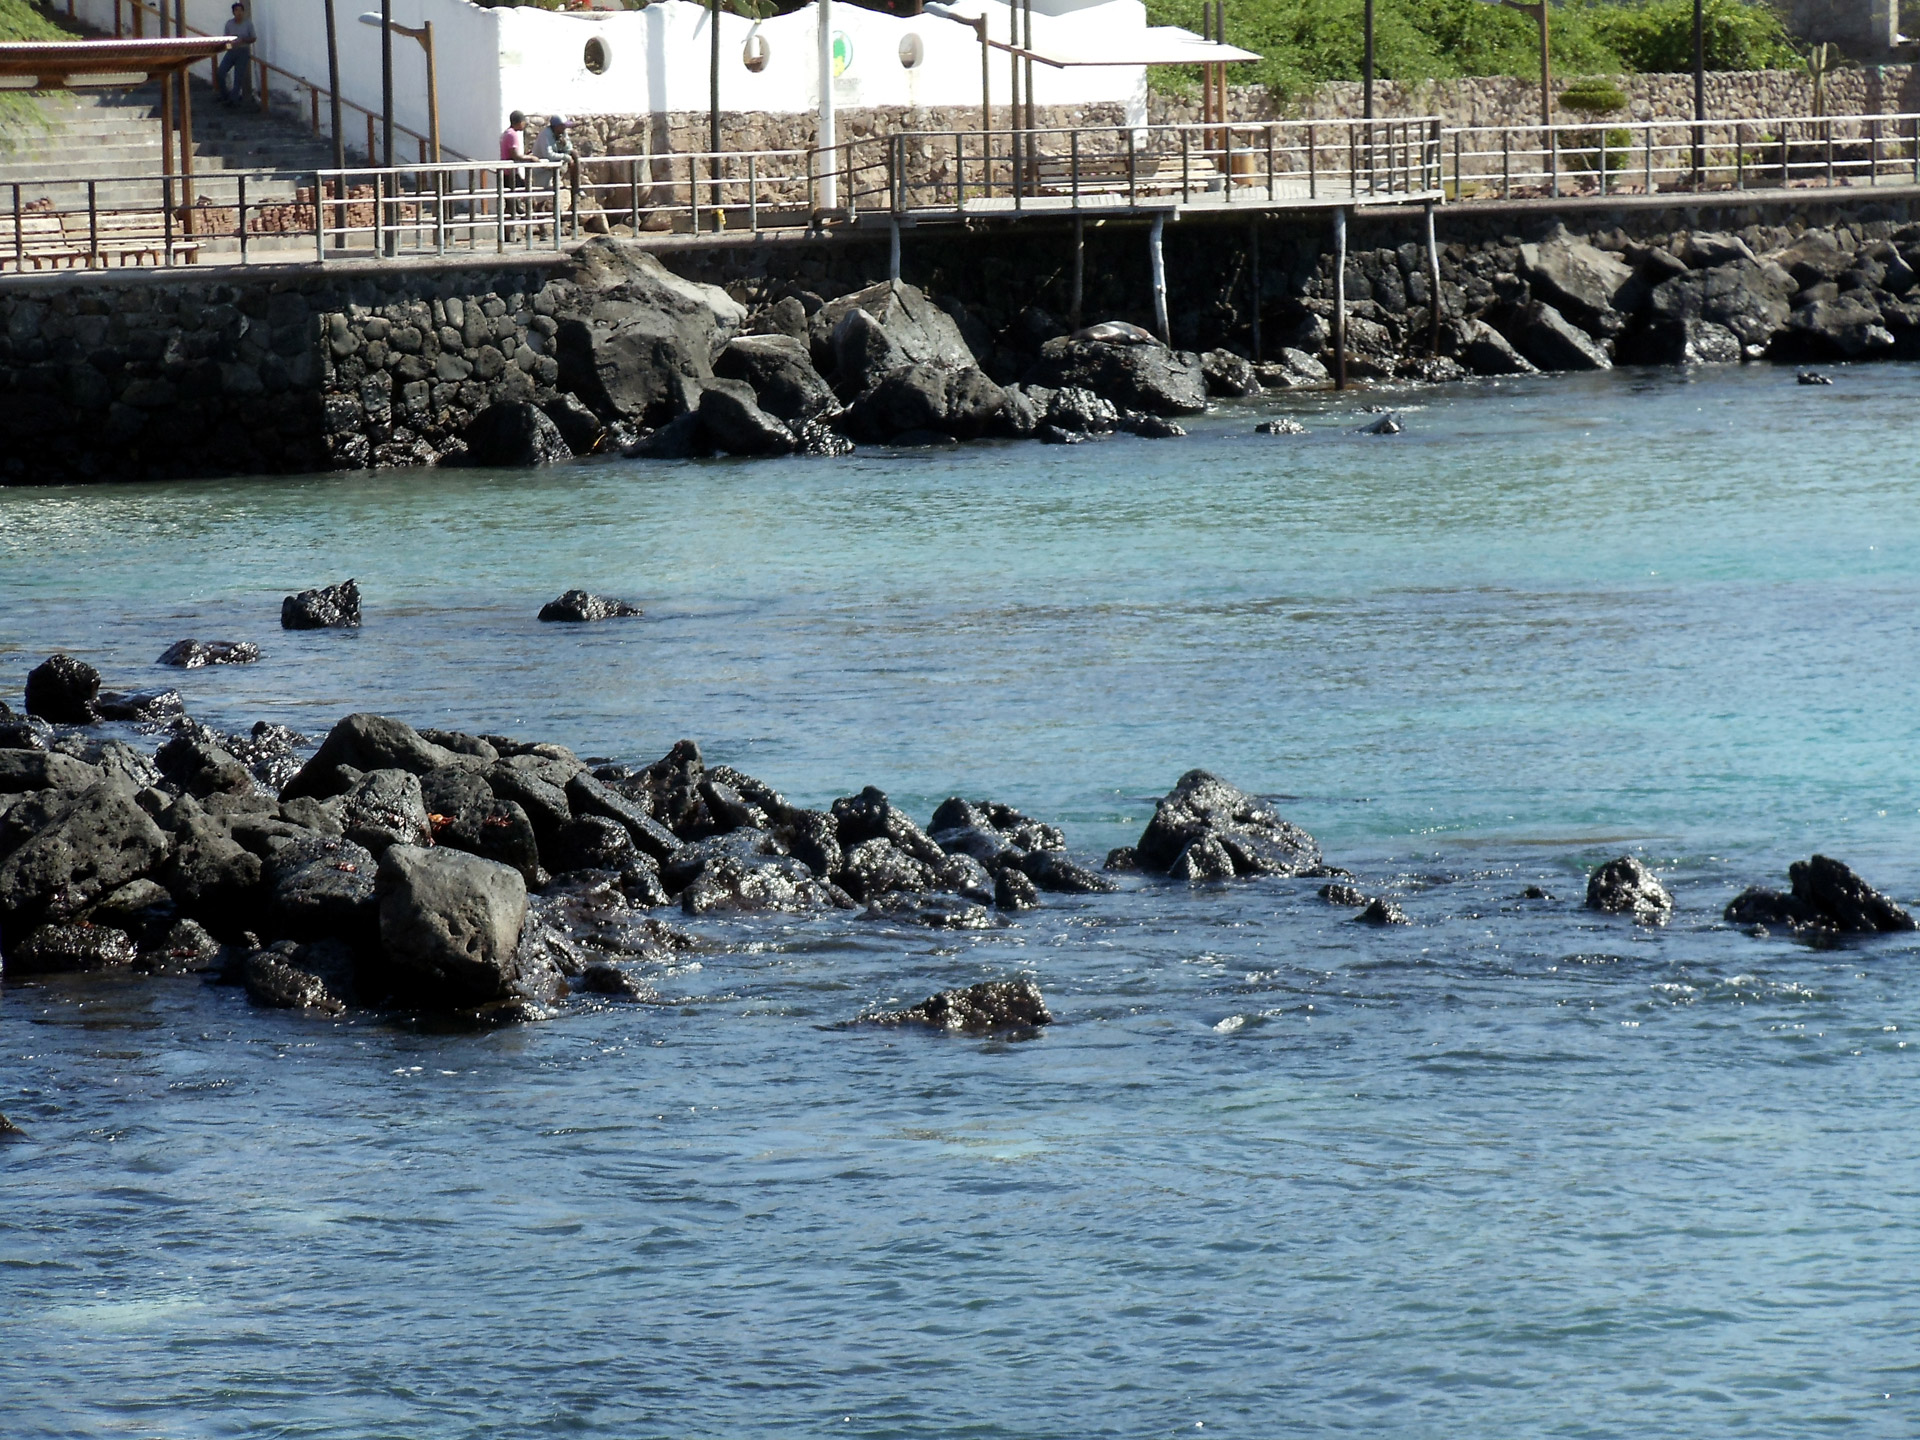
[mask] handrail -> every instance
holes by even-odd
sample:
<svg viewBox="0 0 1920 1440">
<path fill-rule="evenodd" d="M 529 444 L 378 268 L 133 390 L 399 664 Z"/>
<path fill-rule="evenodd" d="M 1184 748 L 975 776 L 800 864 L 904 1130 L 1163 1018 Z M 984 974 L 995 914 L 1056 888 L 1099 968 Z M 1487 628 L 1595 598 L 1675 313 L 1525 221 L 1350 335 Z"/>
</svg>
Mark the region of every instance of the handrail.
<svg viewBox="0 0 1920 1440">
<path fill-rule="evenodd" d="M 332 100 L 332 92 L 315 82 L 257 57 L 250 57 L 252 64 L 258 68 L 261 113 L 271 114 L 271 92 L 268 76 L 280 75 L 295 88 L 304 88 L 309 92 L 311 131 L 317 135 L 321 133 L 320 111 L 322 97 Z M 114 0 L 114 32 L 116 39 L 123 36 L 121 13 L 123 4 L 133 12 L 135 36 L 144 34 L 143 15 L 154 15 L 162 30 L 176 28 L 174 19 L 167 14 L 164 0 Z M 365 116 L 367 123 L 366 151 L 371 161 L 376 151 L 375 124 L 383 119 L 381 114 L 342 95 L 338 98 L 343 108 L 354 110 Z M 422 160 L 426 159 L 431 141 L 428 137 L 395 122 L 394 131 L 418 143 Z M 442 143 L 441 154 L 465 158 Z M 208 33 L 186 25 L 187 33 L 206 37 Z"/>
</svg>

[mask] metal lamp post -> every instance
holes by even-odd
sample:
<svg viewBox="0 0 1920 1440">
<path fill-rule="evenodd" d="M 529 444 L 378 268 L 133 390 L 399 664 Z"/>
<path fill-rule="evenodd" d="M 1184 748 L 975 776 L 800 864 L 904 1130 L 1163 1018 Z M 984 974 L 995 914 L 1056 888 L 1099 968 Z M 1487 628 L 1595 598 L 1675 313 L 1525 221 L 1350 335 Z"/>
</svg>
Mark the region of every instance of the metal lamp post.
<svg viewBox="0 0 1920 1440">
<path fill-rule="evenodd" d="M 366 13 L 358 16 L 360 23 L 384 29 L 389 34 L 397 34 L 415 41 L 422 46 L 425 58 L 428 97 L 430 161 L 437 164 L 441 159 L 441 148 L 437 93 L 437 71 L 432 22 L 428 21 L 415 28 L 396 22 L 381 14 Z M 386 99 L 386 113 L 388 162 L 391 166 L 393 114 L 392 89 L 390 81 L 391 69 L 388 65 L 389 80 Z"/>
<path fill-rule="evenodd" d="M 1692 158 L 1695 185 L 1700 182 L 1703 170 L 1703 133 L 1706 116 L 1704 86 L 1704 0 L 1693 0 L 1693 47 L 1694 111 Z"/>
<path fill-rule="evenodd" d="M 1375 17 L 1374 0 L 1365 0 L 1363 21 L 1364 27 L 1363 73 L 1364 89 L 1363 118 L 1370 121 L 1374 115 L 1375 41 L 1374 21 Z"/>
</svg>

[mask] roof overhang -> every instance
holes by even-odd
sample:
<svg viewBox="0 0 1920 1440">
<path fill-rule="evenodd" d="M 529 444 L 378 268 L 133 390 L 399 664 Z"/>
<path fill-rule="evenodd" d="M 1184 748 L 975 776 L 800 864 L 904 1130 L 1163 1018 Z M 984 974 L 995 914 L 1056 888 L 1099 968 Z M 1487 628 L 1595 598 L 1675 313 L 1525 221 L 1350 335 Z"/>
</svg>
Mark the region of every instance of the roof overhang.
<svg viewBox="0 0 1920 1440">
<path fill-rule="evenodd" d="M 0 44 L 0 90 L 46 90 L 79 87 L 137 86 L 157 75 L 209 60 L 231 47 L 231 36 L 165 38 L 145 40 L 92 40 L 41 43 L 19 42 Z"/>
</svg>

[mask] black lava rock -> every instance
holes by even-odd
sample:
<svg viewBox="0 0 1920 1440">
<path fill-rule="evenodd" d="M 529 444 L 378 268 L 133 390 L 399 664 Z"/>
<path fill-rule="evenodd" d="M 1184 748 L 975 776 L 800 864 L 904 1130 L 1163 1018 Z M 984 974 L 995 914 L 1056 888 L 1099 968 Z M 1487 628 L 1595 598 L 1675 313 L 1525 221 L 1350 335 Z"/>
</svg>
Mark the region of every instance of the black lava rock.
<svg viewBox="0 0 1920 1440">
<path fill-rule="evenodd" d="M 1050 1024 L 1053 1019 L 1035 982 L 1024 979 L 985 982 L 966 988 L 943 991 L 908 1009 L 862 1017 L 870 1023 L 891 1024 L 917 1023 L 945 1030 L 981 1034 L 1004 1029 L 1031 1029 Z"/>
<path fill-rule="evenodd" d="M 25 700 L 27 715 L 42 718 L 54 724 L 85 725 L 94 723 L 99 717 L 95 704 L 100 688 L 100 674 L 91 666 L 66 654 L 55 654 L 31 671 L 26 679 Z"/>
<path fill-rule="evenodd" d="M 361 626 L 361 598 L 356 580 L 350 579 L 339 584 L 301 592 L 283 599 L 281 623 L 283 629 L 302 630 L 329 628 L 355 628 Z"/>
<path fill-rule="evenodd" d="M 625 601 L 594 595 L 584 590 L 574 589 L 566 592 L 555 600 L 544 605 L 537 616 L 539 620 L 545 622 L 591 622 L 612 618 L 636 617 L 643 613 L 640 608 Z"/>
<path fill-rule="evenodd" d="M 203 642 L 193 639 L 184 639 L 169 647 L 158 659 L 156 663 L 186 669 L 215 665 L 252 663 L 260 659 L 261 653 L 257 645 L 247 642 Z"/>
<path fill-rule="evenodd" d="M 1586 902 L 1588 908 L 1608 913 L 1630 913 L 1639 924 L 1664 925 L 1671 917 L 1674 905 L 1671 895 L 1647 867 L 1635 857 L 1624 855 L 1599 866 L 1590 876 Z"/>
</svg>

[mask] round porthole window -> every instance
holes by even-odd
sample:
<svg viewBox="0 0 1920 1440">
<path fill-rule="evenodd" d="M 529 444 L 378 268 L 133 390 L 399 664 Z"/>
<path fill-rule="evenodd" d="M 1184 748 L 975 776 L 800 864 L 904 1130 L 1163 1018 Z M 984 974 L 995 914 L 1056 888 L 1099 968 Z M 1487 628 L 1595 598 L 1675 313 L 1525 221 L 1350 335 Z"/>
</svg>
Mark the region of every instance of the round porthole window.
<svg viewBox="0 0 1920 1440">
<path fill-rule="evenodd" d="M 756 32 L 750 35 L 744 43 L 742 53 L 742 62 L 748 71 L 758 73 L 765 69 L 770 59 L 770 45 L 764 36 Z"/>
<path fill-rule="evenodd" d="M 901 40 L 898 49 L 900 62 L 904 68 L 912 69 L 918 67 L 924 59 L 924 44 L 919 35 L 910 33 Z"/>
<path fill-rule="evenodd" d="M 585 68 L 592 74 L 599 75 L 607 72 L 611 63 L 611 51 L 604 39 L 596 37 L 586 43 L 583 56 Z"/>
</svg>

